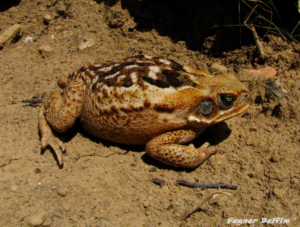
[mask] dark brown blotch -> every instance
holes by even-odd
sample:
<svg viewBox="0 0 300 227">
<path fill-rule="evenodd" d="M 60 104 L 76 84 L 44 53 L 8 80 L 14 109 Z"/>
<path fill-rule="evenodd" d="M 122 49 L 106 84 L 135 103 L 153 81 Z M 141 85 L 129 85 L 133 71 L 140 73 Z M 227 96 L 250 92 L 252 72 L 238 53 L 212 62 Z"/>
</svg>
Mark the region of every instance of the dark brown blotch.
<svg viewBox="0 0 300 227">
<path fill-rule="evenodd" d="M 117 82 L 119 77 L 117 74 L 115 77 L 108 79 L 105 78 L 118 72 L 120 72 L 120 76 L 122 74 L 121 71 L 125 69 L 124 68 L 131 65 L 135 65 L 135 63 L 131 61 L 132 62 L 125 62 L 120 64 L 120 65 L 113 67 L 110 71 L 106 72 L 97 71 L 96 73 L 99 77 L 98 82 L 100 82 L 105 84 L 108 86 L 122 86 L 128 87 L 132 85 L 132 79 L 130 83 L 129 78 L 128 76 L 127 78 L 125 83 L 123 79 L 123 84 L 118 84 L 118 82 Z M 128 71 L 130 71 L 129 69 Z M 131 71 L 133 71 L 132 69 Z"/>
<path fill-rule="evenodd" d="M 144 107 L 140 106 L 142 107 L 132 107 L 132 110 L 138 112 L 144 110 Z"/>
<path fill-rule="evenodd" d="M 111 69 L 111 73 L 109 74 L 113 74 L 124 69 L 124 68 L 128 66 L 135 65 L 135 62 L 125 62 L 123 63 L 119 64 L 121 65 L 116 66 Z"/>
<path fill-rule="evenodd" d="M 95 71 L 95 66 L 93 65 L 89 65 L 88 68 L 90 71 Z"/>
<path fill-rule="evenodd" d="M 162 58 L 158 57 L 152 57 L 151 61 L 152 60 L 155 64 L 161 65 L 163 63 L 159 61 L 161 60 L 160 59 Z"/>
<path fill-rule="evenodd" d="M 121 99 L 123 97 L 116 91 L 115 90 L 114 94 L 113 94 L 116 99 Z"/>
<path fill-rule="evenodd" d="M 129 77 L 125 77 L 127 78 L 124 78 L 123 82 L 123 86 L 128 87 L 130 87 L 133 83 L 131 78 Z"/>
<path fill-rule="evenodd" d="M 98 66 L 93 65 L 89 65 L 88 69 L 91 71 L 96 71 L 102 68 L 104 68 L 102 65 Z"/>
<path fill-rule="evenodd" d="M 122 107 L 119 109 L 123 112 L 128 113 L 132 112 L 132 109 L 127 107 L 128 108 Z"/>
<path fill-rule="evenodd" d="M 91 79 L 94 77 L 91 72 L 92 71 L 87 70 L 85 73 L 85 75 L 86 75 Z"/>
<path fill-rule="evenodd" d="M 185 74 L 182 74 L 174 70 L 163 70 L 163 72 L 162 72 L 166 77 L 167 81 L 169 82 L 171 86 L 178 87 L 185 85 L 188 85 L 196 87 L 197 85 L 196 83 L 191 80 L 189 75 Z"/>
<path fill-rule="evenodd" d="M 112 112 L 117 113 L 119 112 L 117 107 L 116 106 L 112 106 L 111 109 Z"/>
<path fill-rule="evenodd" d="M 147 82 L 151 84 L 161 88 L 165 88 L 170 87 L 170 83 L 169 85 L 166 81 L 158 79 L 159 80 L 155 80 L 146 76 L 143 76 L 142 79 Z"/>
<path fill-rule="evenodd" d="M 181 86 L 184 82 L 180 81 L 180 79 L 179 78 L 181 74 L 174 70 L 164 70 L 163 69 L 162 74 L 166 76 L 166 80 L 168 81 L 171 86 L 177 87 Z"/>
<path fill-rule="evenodd" d="M 131 121 L 131 119 L 127 119 L 129 120 L 126 120 L 126 122 L 124 126 L 127 127 L 130 125 Z"/>
<path fill-rule="evenodd" d="M 151 102 L 148 100 L 144 100 L 144 107 L 147 108 L 151 106 Z"/>
<path fill-rule="evenodd" d="M 116 79 L 112 78 L 114 79 L 107 80 L 106 79 L 104 83 L 108 86 L 110 87 L 111 86 L 115 85 L 116 81 Z"/>
<path fill-rule="evenodd" d="M 107 109 L 106 109 L 102 112 L 106 115 L 112 115 L 112 111 L 111 111 Z"/>
<path fill-rule="evenodd" d="M 151 66 L 155 64 L 155 63 L 150 61 L 147 61 L 143 62 L 137 62 L 136 64 L 139 66 Z"/>
<path fill-rule="evenodd" d="M 113 67 L 110 71 L 106 72 L 102 72 L 101 76 L 100 74 L 97 74 L 101 77 L 105 77 L 116 73 L 122 70 L 126 67 L 132 65 L 136 64 L 133 62 L 123 62 L 125 63 L 121 63 L 120 65 Z"/>
<path fill-rule="evenodd" d="M 173 112 L 175 108 L 167 105 L 168 104 L 155 104 L 154 107 L 154 109 L 160 112 L 166 112 L 171 113 Z"/>
<path fill-rule="evenodd" d="M 102 92 L 105 98 L 108 98 L 108 91 L 105 89 L 103 89 Z"/>
<path fill-rule="evenodd" d="M 173 60 L 169 60 L 171 63 L 171 67 L 173 70 L 180 71 L 186 71 L 184 70 L 182 65 L 178 63 Z"/>
<path fill-rule="evenodd" d="M 92 84 L 92 87 L 91 89 L 94 93 L 97 86 L 97 83 L 93 83 L 95 84 Z"/>
<path fill-rule="evenodd" d="M 80 71 L 83 72 L 87 71 L 88 68 L 84 66 L 80 68 Z"/>
</svg>

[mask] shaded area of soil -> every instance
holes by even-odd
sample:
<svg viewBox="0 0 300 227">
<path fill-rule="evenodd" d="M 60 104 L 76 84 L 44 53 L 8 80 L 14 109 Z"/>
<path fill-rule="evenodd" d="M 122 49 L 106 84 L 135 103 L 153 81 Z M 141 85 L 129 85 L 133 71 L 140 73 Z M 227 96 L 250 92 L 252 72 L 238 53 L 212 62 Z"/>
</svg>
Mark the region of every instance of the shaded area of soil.
<svg viewBox="0 0 300 227">
<path fill-rule="evenodd" d="M 20 2 L 22 0 L 2 0 L 0 3 L 0 12 L 1 12 L 5 11 L 14 6 L 17 6 Z"/>
</svg>

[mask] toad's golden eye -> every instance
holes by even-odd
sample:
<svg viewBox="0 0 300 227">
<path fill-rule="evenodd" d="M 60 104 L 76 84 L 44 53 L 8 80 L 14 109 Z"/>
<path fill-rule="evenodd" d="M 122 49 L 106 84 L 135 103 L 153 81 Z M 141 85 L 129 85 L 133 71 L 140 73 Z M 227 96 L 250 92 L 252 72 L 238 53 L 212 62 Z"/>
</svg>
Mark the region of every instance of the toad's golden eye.
<svg viewBox="0 0 300 227">
<path fill-rule="evenodd" d="M 218 103 L 222 109 L 226 110 L 231 108 L 235 103 L 236 99 L 236 97 L 232 95 L 220 95 L 218 98 Z"/>
</svg>

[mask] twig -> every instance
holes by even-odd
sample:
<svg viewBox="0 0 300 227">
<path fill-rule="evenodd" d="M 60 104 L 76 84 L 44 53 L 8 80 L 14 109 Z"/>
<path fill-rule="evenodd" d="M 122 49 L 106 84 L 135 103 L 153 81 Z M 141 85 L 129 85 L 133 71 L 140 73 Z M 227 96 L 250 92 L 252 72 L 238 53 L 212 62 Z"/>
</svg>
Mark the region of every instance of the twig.
<svg viewBox="0 0 300 227">
<path fill-rule="evenodd" d="M 41 103 L 44 101 L 41 99 L 36 99 L 38 100 L 32 99 L 30 100 L 22 100 L 22 103 L 27 103 L 34 104 Z"/>
<path fill-rule="evenodd" d="M 177 183 L 178 184 L 190 187 L 197 188 L 199 187 L 204 189 L 205 188 L 215 188 L 230 189 L 235 190 L 239 187 L 237 186 L 231 185 L 227 185 L 223 183 L 206 184 L 201 184 L 194 182 L 192 182 L 181 179 L 176 181 Z"/>
<path fill-rule="evenodd" d="M 153 182 L 156 184 L 160 185 L 160 187 L 163 187 L 165 184 L 165 180 L 158 178 L 153 178 L 152 181 Z"/>
<path fill-rule="evenodd" d="M 255 27 L 251 27 L 247 24 L 247 20 L 248 21 L 250 17 L 259 5 L 257 4 L 253 7 L 252 7 L 251 11 L 248 15 L 244 22 L 244 24 L 247 28 L 251 30 L 254 37 L 255 42 L 260 53 L 261 57 L 265 56 L 264 55 L 263 47 L 259 39 L 259 37 L 255 29 Z"/>
<path fill-rule="evenodd" d="M 202 210 L 201 206 L 206 202 L 217 194 L 223 194 L 227 195 L 232 196 L 232 194 L 224 192 L 215 192 L 213 193 L 212 193 L 203 199 L 199 204 L 195 206 L 191 209 L 185 212 L 182 217 L 182 220 L 184 220 L 194 213 L 199 210 Z"/>
</svg>

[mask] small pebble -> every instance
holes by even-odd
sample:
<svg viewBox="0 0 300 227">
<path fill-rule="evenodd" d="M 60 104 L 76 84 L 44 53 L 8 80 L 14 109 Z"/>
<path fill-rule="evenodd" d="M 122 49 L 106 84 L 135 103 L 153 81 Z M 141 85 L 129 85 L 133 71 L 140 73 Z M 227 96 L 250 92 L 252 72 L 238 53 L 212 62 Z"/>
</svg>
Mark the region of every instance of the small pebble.
<svg viewBox="0 0 300 227">
<path fill-rule="evenodd" d="M 274 78 L 276 76 L 277 72 L 276 70 L 269 66 L 264 67 L 266 68 L 258 69 L 243 69 L 242 74 L 240 78 L 240 79 L 253 80 L 253 79 L 255 80 L 262 77 L 269 78 Z"/>
<path fill-rule="evenodd" d="M 274 188 L 273 193 L 274 191 L 274 193 L 278 199 L 283 199 L 285 196 L 285 190 L 282 188 Z"/>
<path fill-rule="evenodd" d="M 85 49 L 94 45 L 95 45 L 95 43 L 93 39 L 88 39 L 90 40 L 87 40 L 83 42 L 82 42 L 78 45 L 78 49 L 81 50 Z"/>
<path fill-rule="evenodd" d="M 66 196 L 68 192 L 66 188 L 60 188 L 58 189 L 57 190 L 57 194 L 64 197 Z"/>
<path fill-rule="evenodd" d="M 12 41 L 15 37 L 22 36 L 22 28 L 20 24 L 16 24 L 12 26 L 6 30 L 1 34 L 0 35 L 0 47 L 3 47 L 5 43 Z"/>
<path fill-rule="evenodd" d="M 163 187 L 165 184 L 165 180 L 158 178 L 153 178 L 152 181 L 156 184 L 157 184 L 161 187 Z"/>
<path fill-rule="evenodd" d="M 49 45 L 43 45 L 39 47 L 39 51 L 42 52 L 53 52 L 53 50 L 51 46 Z"/>
<path fill-rule="evenodd" d="M 156 167 L 151 167 L 149 170 L 149 172 L 156 172 L 157 171 Z"/>
<path fill-rule="evenodd" d="M 40 173 L 41 171 L 41 169 L 37 168 L 36 168 L 34 172 L 36 173 Z"/>
<path fill-rule="evenodd" d="M 279 161 L 279 157 L 278 154 L 275 153 L 275 155 L 274 153 L 270 159 L 271 162 L 278 162 Z"/>
<path fill-rule="evenodd" d="M 212 64 L 210 68 L 211 70 L 219 73 L 227 73 L 227 69 L 226 66 L 220 64 L 215 62 L 215 63 Z"/>
<path fill-rule="evenodd" d="M 45 22 L 46 20 L 48 22 L 52 20 L 52 16 L 48 14 L 46 14 L 46 16 L 45 14 L 43 18 Z"/>
<path fill-rule="evenodd" d="M 247 174 L 250 178 L 252 178 L 256 177 L 256 173 L 255 172 L 251 172 Z"/>
<path fill-rule="evenodd" d="M 214 168 L 219 168 L 224 160 L 224 156 L 219 154 L 215 154 L 217 155 L 212 156 L 209 160 L 211 164 Z"/>
<path fill-rule="evenodd" d="M 33 37 L 26 37 L 24 40 L 25 43 L 29 42 L 33 42 L 33 40 L 34 42 Z"/>
<path fill-rule="evenodd" d="M 43 223 L 42 226 L 51 226 L 52 222 L 50 219 L 46 219 Z"/>
<path fill-rule="evenodd" d="M 42 225 L 45 219 L 45 211 L 41 210 L 38 211 L 34 214 L 27 216 L 25 220 L 26 220 L 26 223 L 30 226 L 38 226 Z"/>
<path fill-rule="evenodd" d="M 146 200 L 143 205 L 146 209 L 150 204 L 151 203 L 147 200 Z"/>
<path fill-rule="evenodd" d="M 62 30 L 62 26 L 56 26 L 55 29 L 57 31 L 61 31 Z"/>
<path fill-rule="evenodd" d="M 104 220 L 100 220 L 100 221 L 96 223 L 96 226 L 111 227 L 116 226 L 114 225 L 113 225 L 111 221 L 103 219 Z"/>
</svg>

